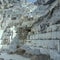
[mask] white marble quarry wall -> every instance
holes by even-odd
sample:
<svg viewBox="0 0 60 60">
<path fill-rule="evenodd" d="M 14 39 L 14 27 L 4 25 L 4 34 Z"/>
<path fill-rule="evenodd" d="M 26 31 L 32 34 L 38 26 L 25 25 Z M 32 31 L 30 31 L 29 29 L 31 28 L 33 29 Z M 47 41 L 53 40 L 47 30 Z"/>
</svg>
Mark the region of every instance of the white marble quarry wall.
<svg viewBox="0 0 60 60">
<path fill-rule="evenodd" d="M 52 49 L 57 49 L 58 51 L 58 46 L 59 40 L 27 40 L 26 44 L 28 45 L 35 46 L 39 48 L 46 48 L 49 49 L 47 48 Z"/>
<path fill-rule="evenodd" d="M 60 44 L 59 40 L 27 40 L 26 45 L 31 46 L 29 47 L 33 50 L 34 49 L 39 49 L 41 54 L 49 54 L 51 58 L 55 60 L 59 60 L 60 54 L 59 56 L 60 48 Z"/>
<path fill-rule="evenodd" d="M 59 39 L 58 46 L 58 51 L 60 54 L 60 41 Z"/>
<path fill-rule="evenodd" d="M 60 24 L 54 24 L 56 25 L 52 25 L 48 27 L 47 26 L 47 30 L 46 28 L 47 32 L 56 31 L 60 31 Z"/>
<path fill-rule="evenodd" d="M 59 40 L 26 40 L 29 41 L 25 44 L 28 45 L 33 49 L 35 48 L 36 49 L 40 49 L 40 52 L 43 54 L 48 54 L 49 53 L 50 55 L 52 51 L 55 51 L 59 52 L 58 48 L 59 50 L 58 42 L 59 44 Z M 31 41 L 31 42 L 30 43 L 30 41 Z M 55 52 L 53 52 L 53 53 L 54 53 Z"/>
<path fill-rule="evenodd" d="M 60 0 L 57 1 L 60 3 Z"/>
<path fill-rule="evenodd" d="M 43 4 L 49 1 L 50 0 L 37 0 L 38 3 Z"/>
<path fill-rule="evenodd" d="M 33 40 L 37 39 L 35 40 L 41 39 L 45 39 L 49 40 L 58 39 L 59 41 L 60 37 L 60 31 L 55 31 L 57 32 L 52 32 L 44 33 L 40 34 L 42 33 L 38 34 L 40 33 L 31 35 L 30 36 L 28 39 Z"/>
</svg>

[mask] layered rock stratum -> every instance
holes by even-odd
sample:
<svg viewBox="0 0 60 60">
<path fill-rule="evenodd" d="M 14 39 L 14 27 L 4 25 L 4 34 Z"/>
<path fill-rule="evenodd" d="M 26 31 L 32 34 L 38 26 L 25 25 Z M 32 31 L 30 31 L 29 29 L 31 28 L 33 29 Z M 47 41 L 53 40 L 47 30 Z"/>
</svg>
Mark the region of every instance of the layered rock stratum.
<svg viewBox="0 0 60 60">
<path fill-rule="evenodd" d="M 0 36 L 0 45 L 1 45 L 0 49 L 6 52 L 6 51 L 11 53 L 15 53 L 19 54 L 17 53 L 22 51 L 20 51 L 22 48 L 25 53 L 22 55 L 26 55 L 26 54 L 30 56 L 33 55 L 45 54 L 49 54 L 50 55 L 52 59 L 57 60 L 59 60 L 60 54 L 59 55 L 60 51 L 60 40 L 59 42 L 60 38 L 60 0 L 38 0 L 33 3 L 29 2 L 26 1 L 28 0 L 0 0 L 0 33 L 1 31 Z"/>
</svg>

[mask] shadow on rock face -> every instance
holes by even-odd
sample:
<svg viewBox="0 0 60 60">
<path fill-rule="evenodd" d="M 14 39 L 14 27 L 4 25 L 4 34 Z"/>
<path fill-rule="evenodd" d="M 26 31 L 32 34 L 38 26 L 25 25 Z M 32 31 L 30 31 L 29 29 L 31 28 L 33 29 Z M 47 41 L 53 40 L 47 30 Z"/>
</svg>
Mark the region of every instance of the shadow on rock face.
<svg viewBox="0 0 60 60">
<path fill-rule="evenodd" d="M 19 49 L 15 51 L 16 54 L 23 55 L 26 51 L 22 49 Z"/>
<path fill-rule="evenodd" d="M 4 60 L 4 58 L 0 58 L 0 60 Z"/>
<path fill-rule="evenodd" d="M 36 55 L 31 57 L 31 60 L 50 60 L 50 56 L 48 55 L 42 54 L 40 55 Z"/>
</svg>

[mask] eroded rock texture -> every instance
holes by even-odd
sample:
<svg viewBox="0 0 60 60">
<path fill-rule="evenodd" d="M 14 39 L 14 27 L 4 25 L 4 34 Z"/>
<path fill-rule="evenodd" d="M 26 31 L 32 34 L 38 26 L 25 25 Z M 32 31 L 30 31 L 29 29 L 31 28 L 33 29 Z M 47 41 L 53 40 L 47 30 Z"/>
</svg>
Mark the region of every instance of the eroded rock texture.
<svg viewBox="0 0 60 60">
<path fill-rule="evenodd" d="M 59 42 L 60 38 L 60 0 L 37 0 L 37 1 L 33 3 L 27 2 L 27 0 L 0 0 L 0 32 L 1 30 L 0 36 L 1 44 L 0 42 L 1 46 L 1 50 L 7 52 L 7 51 L 10 52 L 18 54 L 20 54 L 25 55 L 23 54 L 37 55 L 37 53 L 47 54 L 45 55 L 49 54 L 51 57 L 51 59 L 53 55 L 54 56 L 53 60 L 54 59 L 56 58 L 56 60 L 58 60 L 60 55 L 58 54 L 60 52 L 60 40 Z M 36 56 L 33 58 L 37 57 L 35 58 L 39 58 L 38 60 L 42 57 L 38 57 Z M 21 48 L 20 51 L 18 48 Z M 18 45 L 19 47 L 17 48 Z M 22 49 L 23 47 L 23 51 Z M 58 51 L 58 53 L 56 52 Z M 44 60 L 43 58 L 42 60 Z M 48 60 L 47 58 L 46 60 Z M 44 41 L 41 41 L 42 40 Z M 57 58 L 56 57 L 57 55 Z"/>
</svg>

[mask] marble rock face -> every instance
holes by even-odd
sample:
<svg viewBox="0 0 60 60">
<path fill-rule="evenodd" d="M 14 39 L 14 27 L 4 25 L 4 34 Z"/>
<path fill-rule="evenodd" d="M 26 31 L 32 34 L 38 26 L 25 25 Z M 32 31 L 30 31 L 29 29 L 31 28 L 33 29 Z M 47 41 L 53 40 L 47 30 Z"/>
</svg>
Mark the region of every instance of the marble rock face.
<svg viewBox="0 0 60 60">
<path fill-rule="evenodd" d="M 54 56 L 53 58 L 55 57 L 56 59 L 56 55 L 59 56 L 60 56 L 57 52 L 60 52 L 60 42 L 57 40 L 60 40 L 60 7 L 58 3 L 58 0 L 38 0 L 35 2 L 34 3 L 26 2 L 26 0 L 1 0 L 0 5 L 0 21 L 1 19 L 0 24 L 0 38 L 1 42 L 0 43 L 2 44 L 0 44 L 2 48 L 4 51 L 7 50 L 12 51 L 9 53 L 15 53 L 21 55 L 28 54 L 35 55 L 37 56 L 33 56 L 32 59 L 33 60 L 41 60 L 39 59 L 43 60 L 45 60 L 43 59 L 47 60 L 51 57 L 44 55 L 39 55 L 42 54 L 50 54 L 50 56 Z M 33 4 L 36 3 L 37 3 L 37 5 Z M 29 41 L 29 42 L 26 41 L 30 40 Z M 28 40 L 27 38 L 28 36 Z M 55 41 L 56 40 L 58 41 Z M 19 49 L 20 48 L 22 49 Z M 43 58 L 44 56 L 44 59 Z"/>
<path fill-rule="evenodd" d="M 37 3 L 39 5 L 43 4 L 47 4 L 45 5 L 53 3 L 55 0 L 36 0 L 38 1 L 34 3 Z"/>
</svg>

